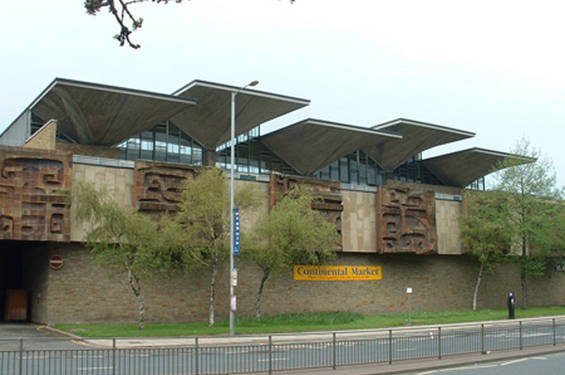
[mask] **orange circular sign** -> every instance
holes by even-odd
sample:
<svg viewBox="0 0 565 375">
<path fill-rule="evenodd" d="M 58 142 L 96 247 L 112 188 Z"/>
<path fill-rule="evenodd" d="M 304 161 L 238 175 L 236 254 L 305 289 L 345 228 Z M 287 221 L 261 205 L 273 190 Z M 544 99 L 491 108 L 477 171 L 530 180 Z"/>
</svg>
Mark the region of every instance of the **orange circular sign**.
<svg viewBox="0 0 565 375">
<path fill-rule="evenodd" d="M 64 263 L 63 258 L 57 255 L 54 255 L 49 258 L 49 267 L 54 270 L 59 270 L 64 267 Z"/>
</svg>

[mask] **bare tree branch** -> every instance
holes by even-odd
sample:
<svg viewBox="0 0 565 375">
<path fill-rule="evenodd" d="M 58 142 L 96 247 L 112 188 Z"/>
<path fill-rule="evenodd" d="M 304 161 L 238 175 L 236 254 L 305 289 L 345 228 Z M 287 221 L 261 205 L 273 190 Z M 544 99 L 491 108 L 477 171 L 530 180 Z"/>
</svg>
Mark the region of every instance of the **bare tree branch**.
<svg viewBox="0 0 565 375">
<path fill-rule="evenodd" d="M 131 41 L 130 36 L 134 31 L 142 27 L 143 21 L 143 17 L 136 18 L 130 10 L 129 6 L 140 3 L 148 2 L 168 4 L 170 1 L 174 1 L 176 3 L 180 3 L 184 0 L 119 0 L 117 2 L 114 0 L 84 0 L 84 6 L 88 14 L 93 15 L 97 15 L 102 8 L 108 7 L 109 10 L 113 15 L 119 25 L 119 33 L 113 37 L 118 40 L 121 46 L 124 46 L 126 42 L 131 48 L 136 49 L 140 48 L 140 45 Z M 294 3 L 296 0 L 289 0 L 290 3 Z M 131 27 L 125 24 L 131 22 Z"/>
<path fill-rule="evenodd" d="M 142 27 L 143 22 L 143 18 L 136 18 L 130 10 L 128 6 L 149 1 L 156 3 L 168 4 L 170 0 L 135 0 L 126 1 L 122 0 L 114 1 L 116 0 L 85 0 L 84 3 L 85 8 L 88 14 L 95 15 L 99 13 L 102 8 L 107 7 L 114 17 L 119 25 L 119 33 L 115 35 L 115 39 L 119 40 L 120 46 L 124 46 L 126 42 L 131 48 L 136 49 L 140 48 L 140 45 L 133 42 L 130 38 L 132 32 Z M 171 0 L 176 3 L 180 3 L 184 0 Z M 131 27 L 125 24 L 131 22 Z"/>
</svg>

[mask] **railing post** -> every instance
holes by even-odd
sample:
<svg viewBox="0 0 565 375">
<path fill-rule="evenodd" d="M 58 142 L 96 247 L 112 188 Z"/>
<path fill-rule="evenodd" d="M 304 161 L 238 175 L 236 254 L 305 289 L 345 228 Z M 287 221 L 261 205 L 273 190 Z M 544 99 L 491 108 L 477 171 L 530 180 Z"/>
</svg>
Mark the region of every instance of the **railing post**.
<svg viewBox="0 0 565 375">
<path fill-rule="evenodd" d="M 195 337 L 195 374 L 198 375 L 199 375 L 199 338 L 197 337 Z"/>
<path fill-rule="evenodd" d="M 392 364 L 392 330 L 389 330 L 389 360 L 389 364 Z"/>
<path fill-rule="evenodd" d="M 113 338 L 112 341 L 112 375 L 116 375 L 116 338 Z"/>
<path fill-rule="evenodd" d="M 23 375 L 23 338 L 20 338 L 19 341 L 19 374 L 22 375 Z"/>
<path fill-rule="evenodd" d="M 271 375 L 272 373 L 272 336 L 269 335 L 268 340 L 268 344 L 269 348 L 268 353 L 268 374 Z"/>
<path fill-rule="evenodd" d="M 554 317 L 552 320 L 553 337 L 553 346 L 556 346 L 556 321 Z"/>
<path fill-rule="evenodd" d="M 481 329 L 480 333 L 481 339 L 481 354 L 486 354 L 485 343 L 485 339 L 484 324 L 481 324 Z"/>
<path fill-rule="evenodd" d="M 522 321 L 519 321 L 519 349 L 521 350 L 523 349 L 522 334 Z"/>
<path fill-rule="evenodd" d="M 336 360 L 337 355 L 336 350 L 336 334 L 334 331 L 332 334 L 332 348 L 333 352 L 332 365 L 333 370 L 336 370 L 336 366 L 337 358 Z"/>
<path fill-rule="evenodd" d="M 438 327 L 438 358 L 440 361 L 442 357 L 441 346 L 441 327 Z"/>
</svg>

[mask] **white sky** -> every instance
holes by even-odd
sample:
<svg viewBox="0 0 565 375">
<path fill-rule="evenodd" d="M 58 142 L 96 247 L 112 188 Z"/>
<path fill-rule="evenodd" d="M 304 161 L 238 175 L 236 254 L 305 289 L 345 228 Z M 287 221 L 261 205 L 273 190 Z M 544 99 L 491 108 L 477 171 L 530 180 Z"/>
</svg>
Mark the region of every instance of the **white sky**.
<svg viewBox="0 0 565 375">
<path fill-rule="evenodd" d="M 286 0 L 195 0 L 163 6 L 150 3 L 134 7 L 135 14 L 144 18 L 144 28 L 133 34 L 133 40 L 143 45 L 139 51 L 120 46 L 112 38 L 118 26 L 105 10 L 94 18 L 83 11 L 82 0 L 20 0 L 3 3 L 0 18 L 0 84 L 0 133 L 56 77 L 75 79 L 161 92 L 170 93 L 196 78 L 241 86 L 254 79 L 261 81 L 257 89 L 311 99 L 311 105 L 272 124 L 271 128 L 311 117 L 363 126 L 370 126 L 400 117 L 439 124 L 476 132 L 475 138 L 434 149 L 425 153 L 424 157 L 476 146 L 508 152 L 522 136 L 528 137 L 532 144 L 553 160 L 560 185 L 565 184 L 565 162 L 561 145 L 565 143 L 565 10 L 564 1 L 447 1 L 313 0 L 298 0 L 292 5 Z"/>
</svg>

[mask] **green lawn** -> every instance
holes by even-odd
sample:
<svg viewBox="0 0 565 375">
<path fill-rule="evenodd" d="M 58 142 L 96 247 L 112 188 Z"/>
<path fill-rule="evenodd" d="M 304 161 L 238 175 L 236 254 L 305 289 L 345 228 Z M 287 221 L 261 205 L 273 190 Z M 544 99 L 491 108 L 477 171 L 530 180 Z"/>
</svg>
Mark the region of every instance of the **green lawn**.
<svg viewBox="0 0 565 375">
<path fill-rule="evenodd" d="M 250 334 L 340 330 L 377 328 L 402 326 L 407 324 L 407 314 L 403 313 L 368 316 L 364 316 L 360 314 L 343 312 L 330 312 L 328 313 L 312 313 L 281 315 L 257 319 L 245 318 L 237 320 L 236 327 L 237 334 Z M 55 328 L 85 337 L 152 337 L 226 335 L 229 330 L 228 321 L 218 322 L 214 327 L 208 327 L 205 322 L 187 323 L 147 323 L 144 330 L 139 330 L 135 323 L 127 324 L 56 324 Z M 416 312 L 412 314 L 411 325 L 440 324 L 507 319 L 507 309 L 498 310 L 462 311 L 451 311 L 420 313 Z M 565 306 L 557 307 L 533 307 L 526 310 L 516 309 L 516 319 L 554 315 L 565 315 Z"/>
</svg>

